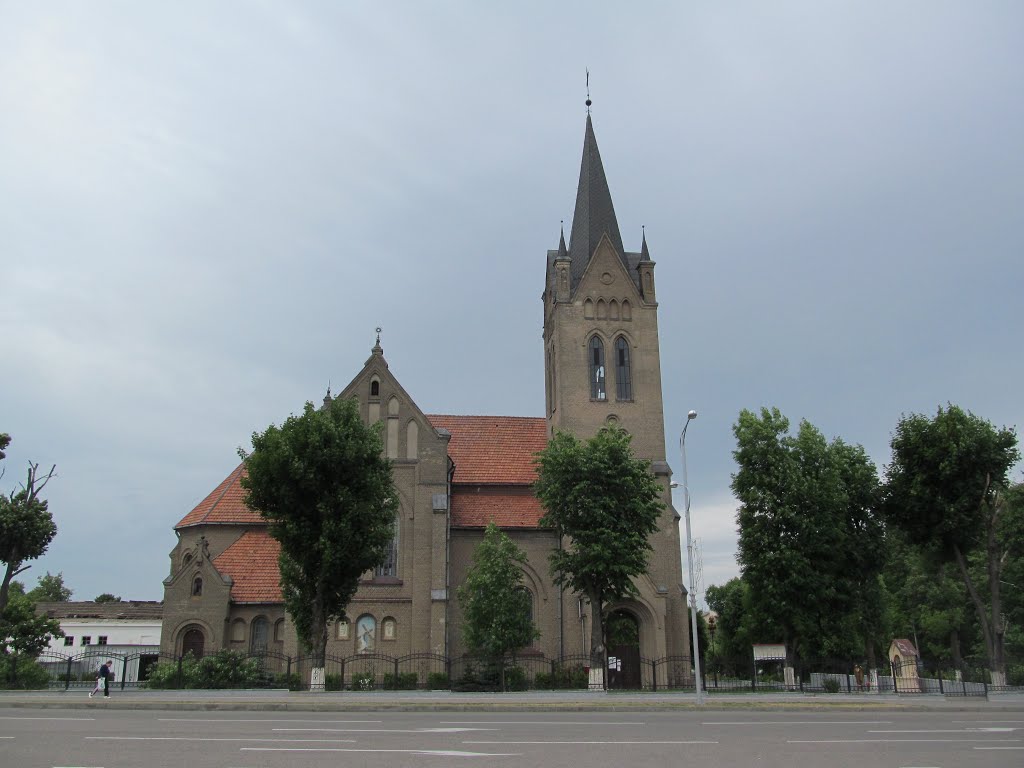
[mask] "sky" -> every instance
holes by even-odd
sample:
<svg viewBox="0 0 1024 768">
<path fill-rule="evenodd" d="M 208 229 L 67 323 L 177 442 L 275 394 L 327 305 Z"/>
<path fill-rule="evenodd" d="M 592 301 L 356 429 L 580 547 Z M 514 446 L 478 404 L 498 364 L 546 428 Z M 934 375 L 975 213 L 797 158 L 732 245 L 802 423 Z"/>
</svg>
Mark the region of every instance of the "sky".
<svg viewBox="0 0 1024 768">
<path fill-rule="evenodd" d="M 542 304 L 546 251 L 557 247 L 561 220 L 570 229 L 585 128 L 588 68 L 593 121 L 626 250 L 639 251 L 643 226 L 656 264 L 668 462 L 680 472 L 678 437 L 690 408 L 699 411 L 686 436 L 693 535 L 699 540 L 704 586 L 737 576 L 732 426 L 741 410 L 777 406 L 796 425 L 806 418 L 827 436 L 862 445 L 883 472 L 898 418 L 953 402 L 1002 427 L 1023 423 L 1021 338 L 1024 325 L 1024 4 L 912 1 L 668 3 L 286 2 L 0 2 L 0 431 L 13 435 L 0 488 L 10 492 L 33 461 L 58 472 L 44 492 L 60 532 L 22 580 L 60 571 L 77 600 L 109 592 L 127 599 L 162 599 L 176 523 L 235 467 L 252 434 L 349 383 L 371 353 L 377 325 L 391 369 L 425 413 L 543 416 Z"/>
</svg>

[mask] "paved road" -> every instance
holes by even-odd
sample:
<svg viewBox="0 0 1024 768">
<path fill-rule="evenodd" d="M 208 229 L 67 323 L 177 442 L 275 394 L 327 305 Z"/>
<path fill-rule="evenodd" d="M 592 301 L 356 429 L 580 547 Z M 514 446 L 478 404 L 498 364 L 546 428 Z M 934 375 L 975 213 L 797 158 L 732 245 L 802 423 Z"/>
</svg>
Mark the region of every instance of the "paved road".
<svg viewBox="0 0 1024 768">
<path fill-rule="evenodd" d="M 715 767 L 804 768 L 1009 768 L 1024 765 L 1024 712 L 842 712 L 729 711 L 615 712 L 359 712 L 331 713 L 117 710 L 98 705 L 75 710 L 3 708 L 0 712 L 0 766 L 116 768 L 203 768 L 321 768 L 437 767 L 454 765 L 507 766 L 514 768 L 608 768 L 692 765 Z"/>
</svg>

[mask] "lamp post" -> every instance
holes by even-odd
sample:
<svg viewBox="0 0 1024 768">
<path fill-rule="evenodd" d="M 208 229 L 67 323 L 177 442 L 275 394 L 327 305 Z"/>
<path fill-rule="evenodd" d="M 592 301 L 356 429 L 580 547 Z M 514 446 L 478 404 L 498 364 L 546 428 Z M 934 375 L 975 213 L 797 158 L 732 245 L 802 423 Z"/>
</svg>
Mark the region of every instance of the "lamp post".
<svg viewBox="0 0 1024 768">
<path fill-rule="evenodd" d="M 691 607 L 691 649 L 693 660 L 695 679 L 696 702 L 698 706 L 703 704 L 703 698 L 699 652 L 696 589 L 694 574 L 694 555 L 691 535 L 690 514 L 690 497 L 688 487 L 687 466 L 685 448 L 685 440 L 688 424 L 698 416 L 696 410 L 690 410 L 687 415 L 687 420 L 681 433 L 680 440 L 680 446 L 683 474 L 684 510 L 689 576 L 689 588 Z"/>
</svg>

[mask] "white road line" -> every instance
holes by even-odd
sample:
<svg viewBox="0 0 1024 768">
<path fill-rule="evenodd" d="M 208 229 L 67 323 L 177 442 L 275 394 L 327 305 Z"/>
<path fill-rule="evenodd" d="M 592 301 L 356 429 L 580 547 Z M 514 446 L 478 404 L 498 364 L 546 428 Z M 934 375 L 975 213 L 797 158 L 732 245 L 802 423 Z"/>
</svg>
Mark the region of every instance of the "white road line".
<svg viewBox="0 0 1024 768">
<path fill-rule="evenodd" d="M 715 721 L 703 722 L 702 725 L 752 725 L 756 726 L 765 725 L 778 725 L 782 726 L 797 725 L 872 725 L 891 724 L 895 721 L 870 721 L 859 720 L 855 721 Z"/>
<path fill-rule="evenodd" d="M 485 745 L 685 745 L 718 744 L 718 741 L 596 741 L 587 741 L 583 740 L 569 741 L 475 741 L 465 740 L 462 744 Z"/>
<path fill-rule="evenodd" d="M 205 742 L 260 742 L 283 743 L 356 743 L 356 739 L 306 739 L 302 738 L 292 739 L 280 739 L 248 737 L 159 737 L 110 736 L 85 736 L 87 740 L 143 741 L 155 740 L 160 741 Z"/>
<path fill-rule="evenodd" d="M 1003 720 L 985 719 L 983 720 L 953 720 L 950 722 L 957 723 L 1024 723 L 1024 720 Z"/>
<path fill-rule="evenodd" d="M 522 725 L 561 726 L 565 725 L 602 726 L 645 726 L 646 722 L 612 722 L 590 721 L 552 721 L 440 721 L 442 725 Z"/>
<path fill-rule="evenodd" d="M 315 732 L 338 733 L 416 733 L 420 734 L 435 733 L 454 733 L 478 731 L 496 731 L 501 729 L 495 728 L 427 728 L 405 729 L 337 729 L 315 728 L 272 728 L 273 732 Z"/>
<path fill-rule="evenodd" d="M 0 739 L 13 739 L 16 737 L 12 736 L 0 736 Z"/>
<path fill-rule="evenodd" d="M 833 740 L 787 740 L 787 743 L 796 744 L 839 744 L 892 743 L 963 743 L 976 742 L 989 743 L 1020 742 L 1020 739 L 997 740 L 983 739 L 835 739 Z"/>
<path fill-rule="evenodd" d="M 409 750 L 393 749 L 353 749 L 331 748 L 249 748 L 243 747 L 240 751 L 283 752 L 335 752 L 358 753 L 398 753 L 433 756 L 454 757 L 488 757 L 511 756 L 521 756 L 521 753 L 484 753 L 448 750 L 419 750 L 413 749 Z"/>
<path fill-rule="evenodd" d="M 1020 746 L 1014 746 L 1012 747 L 973 747 L 973 749 L 978 750 L 1024 750 L 1024 747 Z"/>
<path fill-rule="evenodd" d="M 90 717 L 85 718 L 71 717 L 34 717 L 28 716 L 24 717 L 18 716 L 0 716 L 0 720 L 32 720 L 55 721 L 93 721 L 97 719 Z"/>
<path fill-rule="evenodd" d="M 919 734 L 926 733 L 986 733 L 990 732 L 995 733 L 1001 733 L 1012 732 L 1018 729 L 1011 727 L 985 727 L 981 728 L 956 729 L 908 730 L 869 730 L 868 733 L 890 733 L 894 734 L 901 733 L 915 733 Z"/>
<path fill-rule="evenodd" d="M 248 722 L 257 723 L 271 723 L 275 722 L 292 723 L 314 723 L 337 724 L 378 724 L 384 722 L 380 720 L 329 720 L 292 718 L 286 719 L 274 719 L 258 718 L 238 719 L 212 718 L 157 718 L 157 722 L 197 722 L 208 723 L 212 722 L 219 723 L 235 722 L 240 723 Z"/>
</svg>

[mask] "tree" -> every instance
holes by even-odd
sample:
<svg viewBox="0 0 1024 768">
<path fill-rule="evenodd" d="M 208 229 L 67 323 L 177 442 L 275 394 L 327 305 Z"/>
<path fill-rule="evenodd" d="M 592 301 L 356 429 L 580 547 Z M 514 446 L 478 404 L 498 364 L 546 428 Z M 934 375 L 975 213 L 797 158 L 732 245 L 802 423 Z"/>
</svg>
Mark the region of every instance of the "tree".
<svg viewBox="0 0 1024 768">
<path fill-rule="evenodd" d="M 95 598 L 94 602 L 99 603 L 116 603 L 121 602 L 121 596 L 116 596 L 110 593 L 104 593 L 99 595 Z"/>
<path fill-rule="evenodd" d="M 64 637 L 58 620 L 37 614 L 34 603 L 26 596 L 12 594 L 7 606 L 0 616 L 0 653 L 34 659 L 45 650 L 51 637 Z"/>
<path fill-rule="evenodd" d="M 734 675 L 751 660 L 752 647 L 758 636 L 770 637 L 774 634 L 771 628 L 754 628 L 749 586 L 741 579 L 736 577 L 721 585 L 710 585 L 706 590 L 706 600 L 709 608 L 717 614 L 715 638 L 714 643 L 715 659 L 720 662 L 723 670 Z"/>
<path fill-rule="evenodd" d="M 892 463 L 887 467 L 885 481 L 885 513 L 890 522 L 901 529 L 914 544 L 931 548 L 941 562 L 954 562 L 959 570 L 977 615 L 994 686 L 1005 684 L 1004 634 L 999 583 L 1010 543 L 1001 534 L 1001 525 L 1008 507 L 1006 496 L 1009 470 L 1020 458 L 1015 431 L 1009 428 L 996 429 L 991 423 L 952 404 L 945 408 L 939 407 L 933 419 L 918 413 L 900 418 L 891 441 Z M 988 605 L 970 574 L 968 556 L 977 550 L 985 558 L 988 587 Z"/>
<path fill-rule="evenodd" d="M 48 571 L 45 575 L 39 577 L 37 586 L 28 592 L 27 596 L 33 603 L 44 602 L 69 602 L 73 591 L 65 586 L 62 573 L 51 575 Z"/>
<path fill-rule="evenodd" d="M 874 467 L 860 446 L 848 445 L 837 438 L 829 444 L 814 426 L 803 420 L 796 435 L 789 435 L 789 421 L 776 409 L 763 408 L 759 415 L 744 409 L 733 429 L 738 443 L 734 454 L 738 467 L 731 486 L 738 500 L 739 554 L 742 578 L 749 588 L 756 626 L 779 632 L 792 662 L 792 655 L 849 655 L 862 648 L 873 654 L 869 641 L 881 613 L 879 574 L 884 562 L 883 527 L 876 510 L 877 480 Z"/>
<path fill-rule="evenodd" d="M 368 426 L 362 422 L 356 400 L 333 399 L 318 410 L 307 402 L 302 415 L 289 417 L 280 428 L 271 424 L 264 432 L 252 434 L 252 453 L 240 452 L 246 469 L 241 481 L 246 492 L 245 503 L 268 521 L 270 534 L 281 544 L 279 562 L 283 600 L 300 639 L 323 668 L 329 622 L 342 618 L 363 573 L 383 563 L 394 534 L 399 503 L 389 460 L 384 457 L 378 425 Z"/>
<path fill-rule="evenodd" d="M 551 554 L 550 560 L 554 581 L 585 596 L 592 606 L 591 639 L 591 685 L 604 685 L 604 635 L 605 605 L 637 592 L 632 579 L 646 572 L 651 545 L 648 537 L 658 530 L 658 520 L 664 506 L 660 499 L 661 490 L 650 469 L 650 463 L 632 456 L 629 433 L 613 425 L 603 428 L 592 438 L 584 442 L 567 433 L 557 433 L 546 448 L 537 455 L 538 475 L 534 490 L 545 510 L 540 525 L 552 528 L 566 544 Z"/>
<path fill-rule="evenodd" d="M 0 587 L 0 615 L 7 606 L 11 579 L 31 567 L 23 563 L 43 555 L 56 534 L 56 526 L 48 509 L 48 502 L 38 497 L 55 473 L 55 465 L 45 475 L 39 476 L 38 464 L 30 463 L 25 484 L 8 495 L 0 495 L 0 561 L 6 565 Z M 4 433 L 0 438 L 0 458 L 4 458 L 2 448 L 10 444 L 10 437 Z"/>
<path fill-rule="evenodd" d="M 506 655 L 530 644 L 539 636 L 531 617 L 531 594 L 524 588 L 522 566 L 527 560 L 525 553 L 491 521 L 485 531 L 483 539 L 474 552 L 473 563 L 457 593 L 463 614 L 463 637 L 468 648 L 473 652 L 487 656 L 501 664 L 502 687 L 504 688 L 504 659 Z"/>
</svg>

